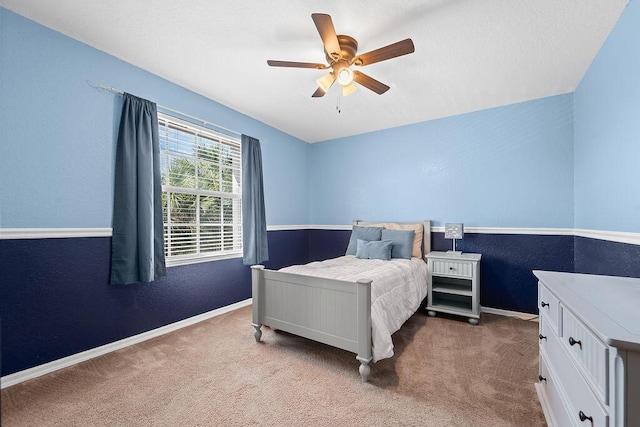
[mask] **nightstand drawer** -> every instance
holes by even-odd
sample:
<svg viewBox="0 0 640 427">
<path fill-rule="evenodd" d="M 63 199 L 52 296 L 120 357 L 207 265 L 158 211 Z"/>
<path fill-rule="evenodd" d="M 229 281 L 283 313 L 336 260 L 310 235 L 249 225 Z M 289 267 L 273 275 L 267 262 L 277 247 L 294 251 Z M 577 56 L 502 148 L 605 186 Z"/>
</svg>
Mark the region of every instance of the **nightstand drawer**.
<svg viewBox="0 0 640 427">
<path fill-rule="evenodd" d="M 540 282 L 539 287 L 539 296 L 538 303 L 539 313 L 546 316 L 554 330 L 560 335 L 562 331 L 559 327 L 560 315 L 560 305 L 558 299 L 554 295 L 550 293 L 544 285 Z"/>
<path fill-rule="evenodd" d="M 473 277 L 473 263 L 471 262 L 456 261 L 440 260 L 432 260 L 432 273 L 437 274 L 446 275 L 456 277 L 462 277 L 469 278 Z"/>
<path fill-rule="evenodd" d="M 575 359 L 579 368 L 583 372 L 586 379 L 600 399 L 606 404 L 608 404 L 608 350 L 604 343 L 591 333 L 580 320 L 578 320 L 568 309 L 562 308 L 562 328 L 563 336 L 561 340 L 566 349 Z"/>
</svg>

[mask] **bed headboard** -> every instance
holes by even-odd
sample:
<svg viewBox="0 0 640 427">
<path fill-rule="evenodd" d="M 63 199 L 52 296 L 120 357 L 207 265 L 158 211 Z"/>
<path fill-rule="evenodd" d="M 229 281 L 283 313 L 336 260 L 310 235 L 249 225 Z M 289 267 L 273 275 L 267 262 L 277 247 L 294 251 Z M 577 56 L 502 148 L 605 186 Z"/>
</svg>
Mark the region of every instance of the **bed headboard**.
<svg viewBox="0 0 640 427">
<path fill-rule="evenodd" d="M 351 225 L 364 226 L 379 226 L 386 223 L 405 224 L 422 224 L 423 228 L 422 251 L 423 259 L 427 260 L 426 259 L 426 255 L 431 251 L 431 231 L 430 220 L 425 220 L 421 222 L 396 222 L 388 221 L 384 222 L 380 221 L 376 222 L 372 221 L 368 221 L 354 220 Z"/>
</svg>

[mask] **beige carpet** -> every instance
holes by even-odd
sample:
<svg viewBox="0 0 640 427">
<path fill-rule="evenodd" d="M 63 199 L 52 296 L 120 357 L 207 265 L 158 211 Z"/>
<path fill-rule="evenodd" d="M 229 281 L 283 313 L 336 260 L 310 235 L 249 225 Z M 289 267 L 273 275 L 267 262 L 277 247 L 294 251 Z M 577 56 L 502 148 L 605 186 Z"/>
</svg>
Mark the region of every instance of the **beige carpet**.
<svg viewBox="0 0 640 427">
<path fill-rule="evenodd" d="M 247 426 L 251 425 L 294 426 L 545 426 L 544 418 L 533 387 L 538 375 L 537 323 L 483 313 L 479 326 L 471 326 L 461 318 L 445 317 L 429 318 L 422 312 L 416 314 L 393 336 L 396 353 L 394 357 L 374 364 L 370 384 L 361 384 L 358 372 L 358 363 L 353 354 L 291 335 L 266 329 L 261 344 L 254 342 L 250 306 L 181 330 L 3 390 L 2 395 L 2 426 Z"/>
</svg>

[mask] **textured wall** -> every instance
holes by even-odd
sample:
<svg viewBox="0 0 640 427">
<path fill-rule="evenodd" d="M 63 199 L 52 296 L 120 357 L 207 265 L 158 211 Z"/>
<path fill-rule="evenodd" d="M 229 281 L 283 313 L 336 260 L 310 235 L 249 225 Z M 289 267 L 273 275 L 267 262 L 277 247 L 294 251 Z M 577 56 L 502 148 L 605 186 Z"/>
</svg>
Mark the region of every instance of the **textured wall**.
<svg viewBox="0 0 640 427">
<path fill-rule="evenodd" d="M 429 217 L 436 226 L 448 222 L 463 222 L 466 226 L 533 227 L 573 227 L 573 154 L 572 95 L 568 94 L 471 113 L 312 145 L 310 155 L 310 219 L 312 224 L 350 224 L 352 219 L 416 221 Z"/>
<path fill-rule="evenodd" d="M 625 11 L 585 75 L 574 95 L 575 117 L 575 227 L 583 229 L 640 232 L 640 191 L 637 191 L 640 179 L 640 81 L 640 4 L 636 1 L 630 1 Z"/>
<path fill-rule="evenodd" d="M 574 156 L 573 95 L 563 95 L 314 145 L 310 146 L 241 114 L 0 8 L 0 227 L 111 227 L 113 165 L 119 98 L 93 89 L 85 82 L 101 80 L 135 94 L 263 139 L 267 220 L 270 225 L 310 224 L 350 224 L 351 220 L 433 220 L 435 225 L 457 221 L 473 226 L 573 228 Z M 108 285 L 110 238 L 0 240 L 0 317 L 2 321 L 2 376 L 237 302 L 250 296 L 249 269 L 238 259 L 169 268 L 167 277 L 150 284 L 116 287 Z M 640 232 L 637 220 L 640 200 L 630 183 L 639 181 L 636 173 L 638 122 L 638 57 L 628 49 L 638 48 L 638 8 L 633 1 L 575 95 L 575 215 L 576 227 Z M 535 280 L 529 271 L 539 269 L 637 276 L 638 246 L 565 236 L 468 234 L 458 246 L 463 250 L 483 253 L 481 304 L 492 307 L 535 313 Z M 270 269 L 343 254 L 349 231 L 300 230 L 269 232 Z M 433 233 L 433 249 L 450 249 L 440 233 Z"/>
<path fill-rule="evenodd" d="M 3 134 L 0 149 L 0 226 L 7 228 L 38 228 L 111 227 L 116 138 L 122 99 L 109 92 L 98 91 L 87 83 L 104 79 L 106 83 L 157 103 L 267 141 L 262 145 L 267 216 L 267 224 L 305 224 L 308 219 L 308 144 L 257 121 L 88 46 L 3 9 L 0 30 L 0 76 L 0 128 Z"/>
<path fill-rule="evenodd" d="M 266 140 L 262 147 L 268 224 L 305 224 L 308 219 L 307 172 L 308 144 L 74 40 L 27 20 L 4 9 L 0 11 L 0 228 L 111 228 L 115 145 L 121 99 L 110 92 L 99 92 L 86 82 L 104 79 L 109 84 L 178 110 Z M 250 297 L 250 270 L 237 259 L 168 268 L 168 276 L 149 284 L 140 284 L 121 287 L 109 285 L 110 238 L 0 240 L 0 314 L 3 329 L 2 376 L 206 312 Z M 294 232 L 282 237 L 269 233 L 270 249 L 275 267 L 306 261 L 308 254 L 307 231 Z"/>
<path fill-rule="evenodd" d="M 628 244 L 580 237 L 576 237 L 574 246 L 575 254 L 575 272 L 580 273 L 630 277 L 640 277 L 640 245 Z"/>
<path fill-rule="evenodd" d="M 520 234 L 479 234 L 467 233 L 462 240 L 456 242 L 456 249 L 466 252 L 481 253 L 481 297 L 480 302 L 482 306 L 537 314 L 537 280 L 531 270 L 544 270 L 572 272 L 574 268 L 573 262 L 574 258 L 573 236 L 563 236 Z M 432 233 L 432 250 L 446 251 L 451 249 L 451 239 L 444 239 L 444 233 Z"/>
<path fill-rule="evenodd" d="M 6 375 L 128 337 L 216 309 L 251 297 L 250 267 L 243 266 L 240 258 L 167 268 L 167 276 L 150 283 L 119 286 L 109 285 L 110 238 L 63 238 L 59 239 L 30 239 L 0 240 L 0 317 L 2 321 L 2 376 Z M 268 232 L 272 260 L 267 265 L 271 268 L 278 268 L 307 261 L 308 248 L 308 230 Z M 247 325 L 247 337 L 251 336 L 250 325 Z"/>
<path fill-rule="evenodd" d="M 531 270 L 535 269 L 572 272 L 574 268 L 573 236 L 547 236 L 524 234 L 483 234 L 467 233 L 462 240 L 457 241 L 457 249 L 466 252 L 482 253 L 481 268 L 481 306 L 531 313 L 537 313 L 537 281 Z M 309 240 L 312 247 L 310 254 L 311 260 L 319 260 L 344 255 L 351 231 L 335 230 L 310 230 Z M 431 240 L 432 250 L 446 251 L 451 249 L 451 239 L 444 239 L 444 233 L 432 231 Z"/>
</svg>

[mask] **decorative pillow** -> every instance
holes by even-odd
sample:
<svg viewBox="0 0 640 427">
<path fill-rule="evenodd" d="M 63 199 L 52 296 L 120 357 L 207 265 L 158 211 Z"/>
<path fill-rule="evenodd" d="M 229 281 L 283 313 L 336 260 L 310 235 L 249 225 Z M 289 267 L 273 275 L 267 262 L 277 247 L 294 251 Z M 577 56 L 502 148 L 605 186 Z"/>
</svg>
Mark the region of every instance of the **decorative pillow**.
<svg viewBox="0 0 640 427">
<path fill-rule="evenodd" d="M 363 259 L 370 259 L 391 260 L 391 255 L 393 242 L 391 240 L 371 241 L 366 241 L 361 239 L 357 239 L 357 248 L 356 257 Z"/>
<path fill-rule="evenodd" d="M 391 257 L 396 258 L 411 259 L 415 230 L 394 230 L 382 229 L 381 238 L 384 241 L 388 240 L 393 241 Z"/>
<path fill-rule="evenodd" d="M 414 238 L 412 252 L 412 257 L 422 258 L 422 247 L 424 231 L 424 227 L 423 223 L 368 223 L 367 226 L 370 227 L 382 227 L 389 230 L 414 230 L 415 233 Z"/>
<path fill-rule="evenodd" d="M 360 239 L 367 241 L 381 241 L 381 233 L 383 229 L 382 227 L 366 227 L 354 226 L 351 235 L 349 243 L 346 251 L 346 255 L 356 255 L 357 249 L 357 240 Z"/>
<path fill-rule="evenodd" d="M 415 232 L 411 254 L 412 257 L 422 258 L 422 247 L 424 231 L 424 223 L 386 223 L 384 226 L 385 229 L 392 230 L 412 230 Z"/>
</svg>

